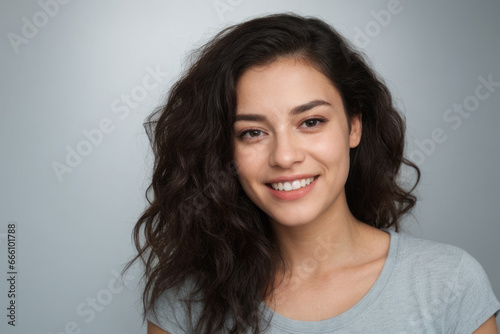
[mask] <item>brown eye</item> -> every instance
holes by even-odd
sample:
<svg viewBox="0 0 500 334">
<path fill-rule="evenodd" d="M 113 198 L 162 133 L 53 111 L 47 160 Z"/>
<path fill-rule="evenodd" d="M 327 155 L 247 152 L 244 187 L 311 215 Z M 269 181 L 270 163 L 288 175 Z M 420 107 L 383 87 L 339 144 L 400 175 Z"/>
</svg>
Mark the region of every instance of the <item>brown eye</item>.
<svg viewBox="0 0 500 334">
<path fill-rule="evenodd" d="M 310 119 L 306 120 L 302 123 L 303 127 L 307 127 L 310 128 L 315 127 L 324 122 L 325 122 L 325 120 L 316 118 L 312 119 Z"/>
<path fill-rule="evenodd" d="M 262 133 L 262 131 L 258 130 L 249 130 L 242 132 L 240 135 L 240 137 L 244 138 L 245 137 L 250 138 L 259 137 Z"/>
</svg>

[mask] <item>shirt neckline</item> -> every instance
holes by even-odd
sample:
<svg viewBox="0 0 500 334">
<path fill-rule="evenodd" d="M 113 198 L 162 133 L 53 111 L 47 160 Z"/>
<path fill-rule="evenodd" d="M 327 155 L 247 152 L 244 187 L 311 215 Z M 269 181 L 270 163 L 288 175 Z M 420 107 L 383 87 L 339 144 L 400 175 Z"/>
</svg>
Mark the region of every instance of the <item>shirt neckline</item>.
<svg viewBox="0 0 500 334">
<path fill-rule="evenodd" d="M 383 290 L 391 275 L 395 266 L 400 246 L 400 235 L 393 230 L 381 229 L 390 234 L 390 241 L 388 254 L 381 272 L 374 284 L 365 296 L 361 300 L 348 310 L 338 315 L 328 319 L 317 321 L 303 321 L 291 319 L 283 316 L 275 312 L 262 301 L 259 307 L 264 318 L 267 320 L 271 317 L 270 326 L 292 333 L 322 333 L 339 329 L 354 321 L 357 316 L 364 313 L 367 308 L 374 302 Z"/>
</svg>

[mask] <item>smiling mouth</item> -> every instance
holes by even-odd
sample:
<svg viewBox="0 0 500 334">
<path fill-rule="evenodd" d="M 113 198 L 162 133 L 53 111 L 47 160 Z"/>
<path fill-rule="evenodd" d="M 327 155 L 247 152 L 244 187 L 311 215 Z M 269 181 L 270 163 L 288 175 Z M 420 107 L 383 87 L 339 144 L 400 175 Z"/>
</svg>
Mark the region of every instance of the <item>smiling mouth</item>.
<svg viewBox="0 0 500 334">
<path fill-rule="evenodd" d="M 316 177 L 307 178 L 295 180 L 290 182 L 283 182 L 267 184 L 270 187 L 275 190 L 280 191 L 284 191 L 286 192 L 300 189 L 301 188 L 305 187 L 311 183 L 316 179 L 317 179 L 317 175 Z"/>
</svg>

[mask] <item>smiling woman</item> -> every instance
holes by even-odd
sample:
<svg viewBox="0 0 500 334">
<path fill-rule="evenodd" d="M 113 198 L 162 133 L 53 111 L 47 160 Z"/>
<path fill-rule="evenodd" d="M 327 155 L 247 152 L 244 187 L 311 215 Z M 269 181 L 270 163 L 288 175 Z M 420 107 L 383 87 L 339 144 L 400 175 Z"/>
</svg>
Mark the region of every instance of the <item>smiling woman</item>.
<svg viewBox="0 0 500 334">
<path fill-rule="evenodd" d="M 139 259 L 145 264 L 144 315 L 149 322 L 148 333 L 338 333 L 369 332 L 392 333 L 411 332 L 496 333 L 495 315 L 499 313 L 500 305 L 480 264 L 462 249 L 413 237 L 400 231 L 401 218 L 415 206 L 416 199 L 412 192 L 421 177 L 418 167 L 404 157 L 405 122 L 394 107 L 388 89 L 357 52 L 324 21 L 290 14 L 281 14 L 254 19 L 226 29 L 198 51 L 195 62 L 171 90 L 166 105 L 151 116 L 148 123 L 155 156 L 155 165 L 151 186 L 154 196 L 133 230 Z M 399 184 L 402 165 L 414 170 L 416 177 L 413 188 L 406 189 Z"/>
</svg>

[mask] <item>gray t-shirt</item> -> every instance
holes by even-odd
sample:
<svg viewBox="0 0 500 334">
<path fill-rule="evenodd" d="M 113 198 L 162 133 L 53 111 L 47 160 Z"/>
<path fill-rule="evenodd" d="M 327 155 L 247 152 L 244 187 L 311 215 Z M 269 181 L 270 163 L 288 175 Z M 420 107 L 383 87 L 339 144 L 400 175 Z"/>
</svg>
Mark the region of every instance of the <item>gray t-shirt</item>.
<svg viewBox="0 0 500 334">
<path fill-rule="evenodd" d="M 495 296 L 490 283 L 484 270 L 478 262 L 464 250 L 453 246 L 413 237 L 408 234 L 387 230 L 391 236 L 389 252 L 383 268 L 377 280 L 368 293 L 355 305 L 343 313 L 332 318 L 320 321 L 299 321 L 284 317 L 274 312 L 262 301 L 259 311 L 262 316 L 262 326 L 266 324 L 265 320 L 271 318 L 270 326 L 262 333 L 268 334 L 287 333 L 301 334 L 308 333 L 463 333 L 470 334 L 493 315 L 497 316 L 500 311 L 500 303 Z M 165 292 L 156 306 L 158 319 L 147 313 L 147 319 L 171 334 L 194 333 L 192 325 L 189 323 L 184 305 L 179 299 L 189 291 L 189 284 L 184 284 L 181 290 Z M 196 321 L 202 306 L 196 303 L 191 320 Z"/>
</svg>

